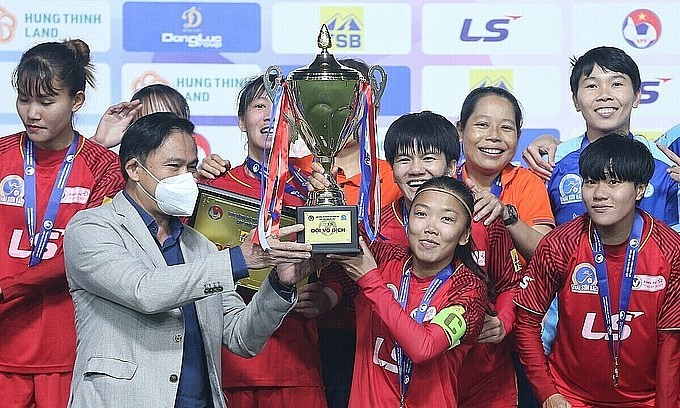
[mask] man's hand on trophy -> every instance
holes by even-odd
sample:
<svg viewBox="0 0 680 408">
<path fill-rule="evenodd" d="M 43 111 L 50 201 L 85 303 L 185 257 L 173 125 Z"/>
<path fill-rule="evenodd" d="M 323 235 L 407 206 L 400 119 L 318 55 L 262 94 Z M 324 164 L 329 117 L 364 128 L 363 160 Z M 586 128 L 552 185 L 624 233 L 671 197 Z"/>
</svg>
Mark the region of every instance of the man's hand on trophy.
<svg viewBox="0 0 680 408">
<path fill-rule="evenodd" d="M 327 175 L 325 175 L 323 166 L 317 162 L 312 162 L 311 167 L 312 172 L 308 179 L 308 186 L 311 191 L 318 190 L 322 190 L 329 187 L 331 185 Z M 333 167 L 332 171 L 332 175 L 335 179 L 337 177 L 338 167 Z"/>
<path fill-rule="evenodd" d="M 230 169 L 231 165 L 229 161 L 221 158 L 218 154 L 213 153 L 209 156 L 206 156 L 202 161 L 198 173 L 199 178 L 215 179 Z"/>
<path fill-rule="evenodd" d="M 319 255 L 297 262 L 289 260 L 288 262 L 280 263 L 276 269 L 276 273 L 280 282 L 287 286 L 292 286 L 309 277 L 313 273 L 322 268 L 322 265 L 325 261 L 323 255 Z"/>
<path fill-rule="evenodd" d="M 271 236 L 267 238 L 267 242 L 271 248 L 265 252 L 260 245 L 253 242 L 255 234 L 255 229 L 251 230 L 240 247 L 247 265 L 249 269 L 258 269 L 285 263 L 298 263 L 311 257 L 312 244 L 299 243 L 292 241 L 281 241 L 281 239 L 294 234 L 303 230 L 304 226 L 301 223 L 286 227 L 281 227 L 278 237 Z"/>
</svg>

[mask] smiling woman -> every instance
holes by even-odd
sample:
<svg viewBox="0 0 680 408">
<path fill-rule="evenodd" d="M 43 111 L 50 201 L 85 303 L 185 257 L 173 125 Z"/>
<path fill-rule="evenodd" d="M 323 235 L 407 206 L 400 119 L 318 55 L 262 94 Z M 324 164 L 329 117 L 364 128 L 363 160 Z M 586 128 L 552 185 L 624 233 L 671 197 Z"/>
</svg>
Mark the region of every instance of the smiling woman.
<svg viewBox="0 0 680 408">
<path fill-rule="evenodd" d="M 545 185 L 538 177 L 528 170 L 512 164 L 511 160 L 516 151 L 522 124 L 522 112 L 518 101 L 509 91 L 496 87 L 475 88 L 466 98 L 461 109 L 460 119 L 457 125 L 461 138 L 466 161 L 459 169 L 459 178 L 471 185 L 475 194 L 475 220 L 483 220 L 488 226 L 499 214 L 508 228 L 516 247 L 525 260 L 530 259 L 540 238 L 554 227 L 554 222 Z"/>
</svg>

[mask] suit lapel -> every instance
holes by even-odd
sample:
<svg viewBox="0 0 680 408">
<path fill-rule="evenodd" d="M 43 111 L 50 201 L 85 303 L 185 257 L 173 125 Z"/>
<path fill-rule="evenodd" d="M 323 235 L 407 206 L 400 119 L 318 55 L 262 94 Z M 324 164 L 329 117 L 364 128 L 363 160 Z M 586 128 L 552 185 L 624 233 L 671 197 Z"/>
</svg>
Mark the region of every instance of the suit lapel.
<svg viewBox="0 0 680 408">
<path fill-rule="evenodd" d="M 114 198 L 112 203 L 120 219 L 121 225 L 130 235 L 133 240 L 135 240 L 142 250 L 151 260 L 154 265 L 158 267 L 167 265 L 163 256 L 155 240 L 144 223 L 141 217 L 137 211 L 123 194 L 121 191 Z"/>
</svg>

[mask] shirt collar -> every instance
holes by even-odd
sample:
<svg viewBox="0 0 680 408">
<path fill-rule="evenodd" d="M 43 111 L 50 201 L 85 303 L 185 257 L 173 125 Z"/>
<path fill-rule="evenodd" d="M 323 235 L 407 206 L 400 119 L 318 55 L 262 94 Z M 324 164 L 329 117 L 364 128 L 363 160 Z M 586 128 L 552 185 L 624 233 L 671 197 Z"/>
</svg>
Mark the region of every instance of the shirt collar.
<svg viewBox="0 0 680 408">
<path fill-rule="evenodd" d="M 133 199 L 129 195 L 124 189 L 122 193 L 139 214 L 148 229 L 154 237 L 157 237 L 159 228 L 157 223 L 153 217 L 142 207 Z M 178 239 L 183 230 L 183 225 L 177 217 L 170 217 L 171 236 L 176 240 Z"/>
</svg>

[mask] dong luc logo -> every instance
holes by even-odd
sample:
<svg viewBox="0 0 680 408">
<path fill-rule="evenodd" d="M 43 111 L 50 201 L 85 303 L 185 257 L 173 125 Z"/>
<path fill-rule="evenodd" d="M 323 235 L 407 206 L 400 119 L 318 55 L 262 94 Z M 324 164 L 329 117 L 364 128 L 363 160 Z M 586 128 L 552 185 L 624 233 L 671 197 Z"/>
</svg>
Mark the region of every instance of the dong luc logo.
<svg viewBox="0 0 680 408">
<path fill-rule="evenodd" d="M 480 41 L 485 42 L 499 42 L 504 40 L 508 37 L 509 33 L 508 27 L 510 22 L 520 18 L 522 16 L 507 16 L 507 18 L 493 19 L 487 21 L 482 29 L 479 20 L 474 20 L 470 18 L 464 20 L 460 36 L 460 40 L 467 42 L 476 42 Z"/>
</svg>

